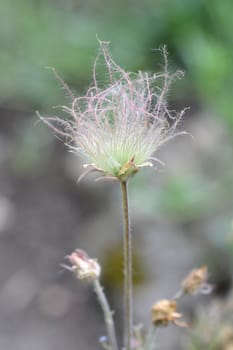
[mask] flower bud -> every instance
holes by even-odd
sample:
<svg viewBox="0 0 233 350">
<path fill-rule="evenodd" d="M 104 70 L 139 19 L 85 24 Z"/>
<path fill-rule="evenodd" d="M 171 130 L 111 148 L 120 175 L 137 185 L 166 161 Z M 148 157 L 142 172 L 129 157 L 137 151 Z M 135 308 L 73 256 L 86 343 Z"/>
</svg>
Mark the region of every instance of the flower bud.
<svg viewBox="0 0 233 350">
<path fill-rule="evenodd" d="M 94 259 L 90 259 L 86 252 L 80 249 L 76 249 L 75 251 L 66 257 L 69 261 L 71 263 L 71 267 L 69 267 L 65 266 L 65 267 L 74 272 L 75 276 L 79 279 L 83 279 L 94 280 L 99 278 L 101 272 L 101 268 L 97 261 Z"/>
</svg>

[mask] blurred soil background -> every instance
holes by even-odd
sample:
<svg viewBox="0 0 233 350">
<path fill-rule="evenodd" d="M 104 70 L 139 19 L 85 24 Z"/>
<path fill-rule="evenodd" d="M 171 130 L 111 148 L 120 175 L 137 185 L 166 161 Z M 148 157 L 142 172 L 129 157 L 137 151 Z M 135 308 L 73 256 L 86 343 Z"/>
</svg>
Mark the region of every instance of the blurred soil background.
<svg viewBox="0 0 233 350">
<path fill-rule="evenodd" d="M 1 0 L 0 5 L 0 281 L 0 348 L 11 350 L 84 350 L 101 349 L 97 339 L 106 333 L 100 308 L 90 287 L 74 280 L 73 276 L 60 267 L 65 255 L 78 247 L 87 250 L 90 256 L 98 258 L 103 268 L 103 282 L 116 315 L 120 335 L 122 320 L 121 294 L 122 286 L 122 234 L 120 192 L 117 184 L 106 182 L 95 183 L 91 177 L 77 185 L 77 179 L 82 170 L 79 159 L 67 152 L 64 145 L 36 118 L 36 109 L 43 115 L 59 113 L 52 107 L 69 103 L 64 91 L 46 66 L 53 66 L 74 91 L 82 94 L 91 83 L 93 62 L 98 51 L 97 35 L 102 40 L 111 41 L 111 52 L 115 60 L 127 70 L 162 71 L 162 58 L 156 49 L 166 43 L 169 53 L 170 70 L 180 69 L 186 72 L 184 79 L 175 83 L 169 97 L 169 105 L 177 110 L 189 107 L 180 129 L 188 131 L 193 137 L 183 136 L 175 139 L 158 152 L 158 156 L 167 165 L 156 170 L 146 170 L 137 175 L 130 183 L 130 197 L 134 245 L 134 283 L 135 322 L 150 325 L 150 308 L 157 299 L 172 297 L 179 288 L 179 283 L 191 268 L 207 264 L 210 271 L 210 278 L 215 287 L 211 296 L 185 297 L 179 308 L 191 325 L 189 332 L 171 326 L 161 331 L 157 339 L 157 348 L 169 350 L 197 350 L 201 349 L 228 350 L 233 348 L 232 291 L 233 252 L 233 41 L 233 4 L 231 0 L 165 0 L 161 1 L 71 0 Z M 100 80 L 105 81 L 100 71 Z"/>
</svg>

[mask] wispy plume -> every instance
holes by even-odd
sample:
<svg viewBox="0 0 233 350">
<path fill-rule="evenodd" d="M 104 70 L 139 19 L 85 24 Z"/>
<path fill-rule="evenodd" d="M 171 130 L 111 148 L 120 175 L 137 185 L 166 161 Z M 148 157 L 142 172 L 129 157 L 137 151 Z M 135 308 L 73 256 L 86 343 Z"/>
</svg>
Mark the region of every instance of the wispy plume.
<svg viewBox="0 0 233 350">
<path fill-rule="evenodd" d="M 101 173 L 101 177 L 125 181 L 142 167 L 151 166 L 160 161 L 154 156 L 159 147 L 179 133 L 176 128 L 182 117 L 184 111 L 178 113 L 168 108 L 167 101 L 167 94 L 174 79 L 182 77 L 182 72 L 178 71 L 173 74 L 168 73 L 167 53 L 165 46 L 162 50 L 164 61 L 164 68 L 162 73 L 152 74 L 142 72 L 134 73 L 127 72 L 114 61 L 109 52 L 108 43 L 99 41 L 100 49 L 93 66 L 93 83 L 84 96 L 75 97 L 69 88 L 55 71 L 55 74 L 72 100 L 71 106 L 62 106 L 63 111 L 67 113 L 66 118 L 38 116 L 55 131 L 58 135 L 62 137 L 72 152 L 83 157 L 86 162 L 84 166 L 85 170 L 81 177 L 92 171 L 97 171 Z M 97 71 L 103 58 L 108 75 L 108 82 L 104 88 L 100 86 L 97 77 Z"/>
</svg>

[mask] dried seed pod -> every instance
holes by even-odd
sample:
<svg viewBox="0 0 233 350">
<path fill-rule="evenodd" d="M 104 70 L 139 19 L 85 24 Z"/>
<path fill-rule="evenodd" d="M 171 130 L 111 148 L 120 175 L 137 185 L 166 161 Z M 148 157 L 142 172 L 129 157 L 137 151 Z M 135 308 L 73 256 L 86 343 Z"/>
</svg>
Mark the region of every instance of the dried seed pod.
<svg viewBox="0 0 233 350">
<path fill-rule="evenodd" d="M 207 266 L 203 266 L 201 267 L 193 270 L 189 272 L 189 273 L 183 281 L 181 285 L 183 293 L 186 294 L 193 294 L 200 293 L 207 294 L 211 292 L 212 291 L 212 287 L 211 285 L 207 283 L 208 275 L 208 271 Z"/>
<path fill-rule="evenodd" d="M 155 303 L 152 308 L 152 321 L 155 326 L 166 326 L 171 322 L 174 324 L 181 326 L 182 324 L 178 321 L 182 316 L 182 314 L 181 314 L 176 311 L 177 309 L 177 304 L 175 300 L 169 300 L 165 299 L 164 300 L 160 300 L 160 301 Z"/>
</svg>

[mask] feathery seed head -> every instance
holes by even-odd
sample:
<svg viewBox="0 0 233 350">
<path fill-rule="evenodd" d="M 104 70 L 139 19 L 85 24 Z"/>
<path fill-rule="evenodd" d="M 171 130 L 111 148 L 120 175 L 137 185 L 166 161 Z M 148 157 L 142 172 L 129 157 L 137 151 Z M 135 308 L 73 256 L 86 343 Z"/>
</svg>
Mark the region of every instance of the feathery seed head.
<svg viewBox="0 0 233 350">
<path fill-rule="evenodd" d="M 169 139 L 175 136 L 176 127 L 182 116 L 183 112 L 178 114 L 168 109 L 166 98 L 171 82 L 176 78 L 181 76 L 181 72 L 170 75 L 167 69 L 167 51 L 163 48 L 165 67 L 163 73 L 150 75 L 146 73 L 139 72 L 135 74 L 124 71 L 110 56 L 107 43 L 100 42 L 100 51 L 94 64 L 93 73 L 93 85 L 88 90 L 85 96 L 75 97 L 68 87 L 55 72 L 57 76 L 72 99 L 71 107 L 63 106 L 63 110 L 68 113 L 68 117 L 62 119 L 57 117 L 39 117 L 59 134 L 64 137 L 69 148 L 75 153 L 84 157 L 88 163 L 83 166 L 87 169 L 84 174 L 94 170 L 99 172 L 105 177 L 125 181 L 142 167 L 151 166 L 158 160 L 153 156 L 157 149 Z M 96 71 L 101 56 L 103 58 L 108 74 L 109 82 L 105 88 L 100 88 L 97 82 Z"/>
</svg>

